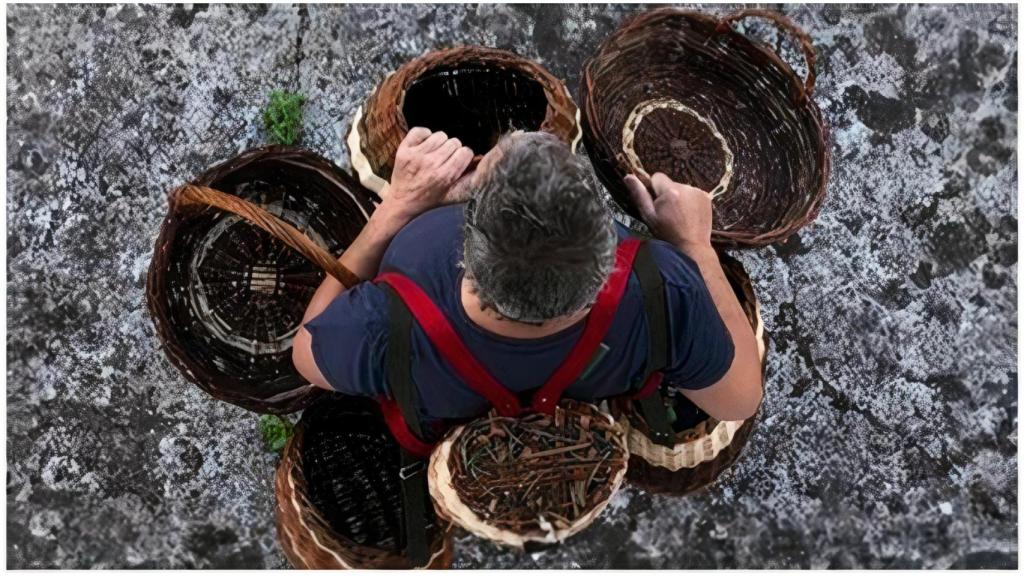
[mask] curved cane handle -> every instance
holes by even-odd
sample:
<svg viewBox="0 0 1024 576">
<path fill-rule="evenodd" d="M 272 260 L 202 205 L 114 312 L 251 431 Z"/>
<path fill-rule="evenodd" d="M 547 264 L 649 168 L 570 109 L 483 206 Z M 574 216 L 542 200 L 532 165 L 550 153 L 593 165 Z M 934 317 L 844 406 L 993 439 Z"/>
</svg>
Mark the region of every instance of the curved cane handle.
<svg viewBox="0 0 1024 576">
<path fill-rule="evenodd" d="M 760 17 L 769 20 L 777 27 L 787 32 L 796 38 L 803 53 L 808 69 L 807 76 L 802 85 L 798 84 L 800 90 L 798 96 L 799 101 L 803 102 L 812 95 L 816 78 L 815 69 L 816 55 L 811 38 L 806 32 L 785 16 L 775 11 L 762 9 L 742 9 L 731 13 L 722 18 L 717 27 L 716 31 L 720 33 L 729 30 L 734 22 L 750 17 Z"/>
<path fill-rule="evenodd" d="M 214 207 L 231 213 L 262 229 L 294 249 L 340 282 L 346 289 L 358 284 L 361 280 L 327 251 L 315 243 L 295 227 L 262 208 L 243 199 L 208 187 L 187 184 L 171 192 L 171 202 L 184 206 L 192 205 Z"/>
</svg>

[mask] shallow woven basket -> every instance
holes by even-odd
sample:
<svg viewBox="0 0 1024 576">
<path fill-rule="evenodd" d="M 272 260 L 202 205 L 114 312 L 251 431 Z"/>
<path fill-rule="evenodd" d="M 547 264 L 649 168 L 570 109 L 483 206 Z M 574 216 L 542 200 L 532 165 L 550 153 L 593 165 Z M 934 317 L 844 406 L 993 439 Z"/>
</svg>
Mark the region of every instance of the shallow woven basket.
<svg viewBox="0 0 1024 576">
<path fill-rule="evenodd" d="M 357 237 L 373 208 L 369 192 L 335 165 L 311 152 L 293 147 L 271 146 L 250 150 L 201 174 L 195 181 L 169 193 L 170 208 L 156 242 L 147 282 L 148 306 L 166 355 L 185 377 L 216 398 L 256 411 L 280 413 L 301 409 L 321 393 L 298 374 L 291 361 L 291 343 L 309 301 L 327 270 L 347 286 L 357 281 L 335 258 Z"/>
<path fill-rule="evenodd" d="M 559 543 L 579 532 L 594 522 L 620 487 L 625 476 L 629 459 L 624 432 L 612 417 L 590 404 L 563 399 L 553 416 L 548 416 L 544 422 L 529 425 L 531 429 L 545 431 L 585 441 L 587 430 L 599 427 L 607 432 L 611 441 L 607 459 L 596 465 L 600 467 L 607 465 L 607 478 L 598 479 L 585 468 L 580 479 L 572 475 L 573 481 L 585 481 L 585 490 L 595 483 L 593 506 L 581 509 L 579 515 L 566 524 L 554 522 L 550 516 L 541 520 L 536 524 L 515 529 L 500 525 L 488 519 L 484 503 L 468 498 L 461 485 L 474 482 L 465 470 L 465 462 L 457 447 L 464 435 L 470 433 L 474 423 L 461 426 L 451 431 L 435 449 L 431 456 L 428 469 L 429 490 L 439 515 L 477 536 L 511 547 L 531 549 Z M 496 496 L 505 499 L 529 496 L 531 487 L 524 481 L 510 491 Z M 512 422 L 516 419 L 491 415 L 481 420 L 492 424 Z M 518 472 L 525 459 L 519 458 L 510 476 L 526 477 L 524 472 Z M 519 426 L 528 421 L 533 422 L 544 417 L 534 414 L 519 422 Z M 566 469 L 567 478 L 578 470 Z M 564 466 L 563 462 L 554 462 L 552 468 Z"/>
<path fill-rule="evenodd" d="M 638 215 L 622 179 L 631 172 L 649 184 L 649 176 L 660 171 L 674 179 L 714 193 L 713 242 L 729 246 L 760 246 L 782 241 L 815 218 L 824 199 L 830 166 L 828 131 L 813 98 L 815 54 L 809 36 L 781 14 L 766 10 L 740 10 L 721 19 L 704 13 L 666 8 L 641 13 L 624 23 L 586 63 L 581 82 L 584 142 L 598 176 L 618 203 L 634 218 Z M 809 72 L 804 81 L 770 48 L 748 38 L 731 28 L 733 22 L 752 16 L 766 18 L 795 38 L 804 54 Z"/>
<path fill-rule="evenodd" d="M 649 437 L 649 429 L 631 401 L 619 399 L 610 403 L 611 411 L 626 431 L 630 456 L 628 478 L 629 482 L 653 493 L 681 495 L 695 491 L 712 483 L 737 460 L 755 425 L 757 414 L 745 421 L 718 421 L 704 415 L 705 419 L 691 428 L 676 433 L 675 446 L 667 447 L 654 443 Z M 739 262 L 723 253 L 720 257 L 723 269 L 738 299 L 754 330 L 762 365 L 762 376 L 766 365 L 767 340 L 760 314 L 760 308 L 749 277 Z"/>
<path fill-rule="evenodd" d="M 491 148 L 503 133 L 517 129 L 549 132 L 574 148 L 580 137 L 579 112 L 564 84 L 539 65 L 508 51 L 478 46 L 463 46 L 428 53 L 405 64 L 385 79 L 356 113 L 347 138 L 353 168 L 364 186 L 380 194 L 391 177 L 396 150 L 411 127 L 420 126 L 458 138 L 475 152 L 474 164 Z"/>
<path fill-rule="evenodd" d="M 275 477 L 276 522 L 280 544 L 291 565 L 301 569 L 407 569 L 412 567 L 401 551 L 402 501 L 399 473 L 399 447 L 390 435 L 374 402 L 369 399 L 328 394 L 305 411 L 285 449 Z M 429 568 L 446 568 L 450 566 L 453 550 L 450 524 L 435 521 L 428 533 L 430 552 Z"/>
</svg>

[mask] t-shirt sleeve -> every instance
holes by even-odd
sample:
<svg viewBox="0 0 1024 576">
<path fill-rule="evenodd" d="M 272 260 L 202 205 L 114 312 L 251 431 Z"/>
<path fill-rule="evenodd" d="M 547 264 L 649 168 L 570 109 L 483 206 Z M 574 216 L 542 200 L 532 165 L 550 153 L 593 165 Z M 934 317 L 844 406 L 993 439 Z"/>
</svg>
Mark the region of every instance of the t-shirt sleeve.
<svg viewBox="0 0 1024 576">
<path fill-rule="evenodd" d="M 693 390 L 707 387 L 719 381 L 731 366 L 734 354 L 734 346 L 731 336 L 719 314 L 696 263 L 691 259 L 668 244 L 659 242 L 653 253 L 664 278 L 671 339 L 669 365 L 664 371 L 665 382 L 671 386 Z"/>
<path fill-rule="evenodd" d="M 334 389 L 345 394 L 367 396 L 378 396 L 386 391 L 384 361 L 387 343 L 387 299 L 383 291 L 372 283 L 363 282 L 339 295 L 321 314 L 305 325 L 312 335 L 312 351 L 315 362 L 321 373 Z"/>
</svg>

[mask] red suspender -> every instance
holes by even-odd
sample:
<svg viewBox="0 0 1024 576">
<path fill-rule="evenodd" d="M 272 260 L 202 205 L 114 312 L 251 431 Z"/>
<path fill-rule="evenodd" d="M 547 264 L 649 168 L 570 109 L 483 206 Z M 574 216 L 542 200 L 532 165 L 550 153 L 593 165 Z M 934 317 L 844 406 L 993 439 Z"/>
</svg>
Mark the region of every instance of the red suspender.
<svg viewBox="0 0 1024 576">
<path fill-rule="evenodd" d="M 383 273 L 374 282 L 386 282 L 400 296 L 436 349 L 472 389 L 485 398 L 504 416 L 515 416 L 523 410 L 516 396 L 501 385 L 470 352 L 438 308 L 415 282 L 398 273 Z M 613 322 L 619 303 L 625 291 L 636 255 L 642 243 L 638 238 L 628 238 L 619 244 L 613 271 L 598 295 L 595 303 L 587 317 L 583 333 L 565 360 L 535 395 L 531 407 L 538 412 L 551 413 L 566 389 L 577 380 L 594 354 Z M 405 425 L 397 406 L 384 405 L 385 417 L 390 413 L 389 424 L 400 443 L 408 448 L 414 444 L 403 441 L 405 436 L 415 438 Z"/>
<path fill-rule="evenodd" d="M 375 281 L 387 283 L 400 296 L 436 349 L 471 388 L 490 402 L 502 416 L 516 416 L 523 410 L 517 397 L 501 385 L 470 352 L 440 311 L 419 286 L 405 276 L 395 273 L 385 273 L 378 276 Z"/>
<path fill-rule="evenodd" d="M 422 441 L 409 429 L 401 410 L 396 401 L 386 396 L 382 396 L 378 398 L 385 422 L 398 444 L 414 455 L 425 459 L 430 456 L 433 446 Z"/>
<path fill-rule="evenodd" d="M 607 333 L 613 321 L 620 301 L 625 291 L 632 268 L 633 262 L 642 243 L 639 239 L 631 237 L 620 243 L 618 247 L 613 271 L 599 293 L 595 303 L 587 317 L 584 332 L 566 359 L 533 398 L 532 407 L 536 411 L 551 414 L 566 389 L 579 378 Z"/>
</svg>

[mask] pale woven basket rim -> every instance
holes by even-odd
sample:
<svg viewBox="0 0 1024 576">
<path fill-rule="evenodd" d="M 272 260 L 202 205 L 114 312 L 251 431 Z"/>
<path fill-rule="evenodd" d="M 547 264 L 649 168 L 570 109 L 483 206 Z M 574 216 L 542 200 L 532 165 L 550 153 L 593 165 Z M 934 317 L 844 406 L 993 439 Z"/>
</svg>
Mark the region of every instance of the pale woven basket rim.
<svg viewBox="0 0 1024 576">
<path fill-rule="evenodd" d="M 631 455 L 636 456 L 654 466 L 665 468 L 673 472 L 685 468 L 695 468 L 701 464 L 714 460 L 720 452 L 731 444 L 737 431 L 747 420 L 733 421 L 719 421 L 711 431 L 691 440 L 677 443 L 670 447 L 657 444 L 641 431 L 630 425 L 628 416 L 618 420 L 626 430 L 628 446 Z M 759 356 L 763 364 L 766 353 L 764 337 L 764 325 L 759 301 L 754 298 L 754 306 L 756 322 L 754 329 Z"/>
<path fill-rule="evenodd" d="M 628 468 L 628 448 L 622 424 L 594 405 L 580 402 L 591 408 L 595 414 L 605 417 L 613 430 L 618 429 L 615 438 L 623 450 L 626 457 L 621 468 L 611 480 L 611 488 L 608 498 L 574 521 L 567 528 L 559 529 L 551 528 L 543 532 L 534 532 L 522 534 L 490 525 L 463 503 L 452 485 L 452 475 L 448 464 L 452 446 L 468 424 L 462 425 L 450 432 L 431 454 L 428 467 L 428 486 L 438 514 L 475 535 L 502 544 L 521 549 L 528 543 L 552 544 L 561 542 L 587 528 L 603 512 L 622 485 Z"/>
</svg>

